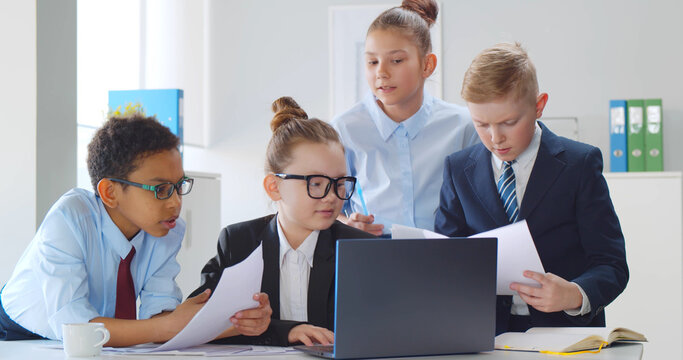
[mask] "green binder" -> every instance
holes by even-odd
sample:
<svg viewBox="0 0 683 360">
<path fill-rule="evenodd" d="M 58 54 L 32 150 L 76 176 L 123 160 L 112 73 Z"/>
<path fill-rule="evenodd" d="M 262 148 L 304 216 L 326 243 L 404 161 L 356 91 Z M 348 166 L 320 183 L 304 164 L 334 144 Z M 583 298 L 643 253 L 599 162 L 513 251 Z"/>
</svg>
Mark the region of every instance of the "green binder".
<svg viewBox="0 0 683 360">
<path fill-rule="evenodd" d="M 646 118 L 645 145 L 645 167 L 646 171 L 663 171 L 663 143 L 662 126 L 663 122 L 662 111 L 662 103 L 661 99 L 646 99 L 644 102 Z"/>
<path fill-rule="evenodd" d="M 627 107 L 628 115 L 627 119 L 628 125 L 627 143 L 628 155 L 628 172 L 639 171 L 645 171 L 645 158 L 644 154 L 645 148 L 644 112 L 644 100 L 627 100 Z"/>
</svg>

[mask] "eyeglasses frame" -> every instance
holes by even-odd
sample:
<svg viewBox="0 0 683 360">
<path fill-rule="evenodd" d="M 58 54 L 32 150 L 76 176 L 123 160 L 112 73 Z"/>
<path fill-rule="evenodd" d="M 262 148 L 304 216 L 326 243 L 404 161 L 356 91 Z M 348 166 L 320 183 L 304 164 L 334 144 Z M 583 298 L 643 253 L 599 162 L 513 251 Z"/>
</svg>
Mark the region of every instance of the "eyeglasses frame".
<svg viewBox="0 0 683 360">
<path fill-rule="evenodd" d="M 181 180 L 176 183 L 169 182 L 165 182 L 160 184 L 154 185 L 150 185 L 138 183 L 122 179 L 112 178 L 106 178 L 112 181 L 117 182 L 133 186 L 154 192 L 155 198 L 159 200 L 166 200 L 172 196 L 174 191 L 180 196 L 189 194 L 193 186 L 194 178 L 191 178 L 184 176 Z M 159 197 L 158 191 L 157 189 L 163 185 L 172 185 L 174 190 L 170 192 L 167 197 Z M 189 182 L 190 186 L 189 190 L 185 193 L 181 195 L 181 186 L 183 182 Z"/>
<path fill-rule="evenodd" d="M 357 182 L 357 178 L 352 176 L 344 176 L 336 178 L 332 178 L 328 176 L 319 174 L 305 175 L 288 174 L 280 173 L 276 173 L 272 175 L 280 178 L 285 180 L 289 179 L 304 180 L 306 181 L 307 188 L 307 192 L 308 196 L 314 199 L 322 199 L 326 197 L 329 193 L 333 183 L 334 185 L 334 193 L 339 199 L 344 200 L 349 200 L 352 196 L 355 190 L 355 186 Z M 323 196 L 318 197 L 311 195 L 310 190 L 310 179 L 315 177 L 322 177 L 328 179 L 329 181 L 325 190 Z M 338 187 L 337 188 L 338 182 L 343 179 L 346 180 L 352 180 L 353 186 L 349 194 L 346 198 L 339 195 L 337 191 Z"/>
</svg>

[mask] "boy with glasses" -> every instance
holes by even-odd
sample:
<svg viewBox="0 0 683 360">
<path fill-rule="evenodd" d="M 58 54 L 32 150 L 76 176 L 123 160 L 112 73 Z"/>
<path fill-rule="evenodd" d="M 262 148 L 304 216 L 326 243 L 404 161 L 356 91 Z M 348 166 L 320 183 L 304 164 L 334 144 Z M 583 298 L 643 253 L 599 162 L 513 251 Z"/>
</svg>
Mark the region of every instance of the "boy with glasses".
<svg viewBox="0 0 683 360">
<path fill-rule="evenodd" d="M 179 216 L 183 196 L 191 192 L 193 180 L 185 176 L 178 147 L 179 139 L 153 118 L 134 116 L 110 119 L 97 131 L 88 147 L 88 168 L 95 193 L 82 189 L 71 189 L 53 205 L 16 267 L 12 276 L 0 293 L 0 339 L 9 340 L 39 338 L 62 339 L 62 323 L 102 322 L 112 335 L 106 346 L 127 346 L 140 343 L 167 341 L 180 331 L 209 298 L 210 292 L 206 291 L 181 303 L 182 294 L 174 279 L 181 269 L 175 259 L 184 236 L 185 224 Z M 261 303 L 257 308 L 239 312 L 233 319 L 234 327 L 226 330 L 221 336 L 262 334 L 269 324 L 271 311 L 267 295 L 259 294 L 254 297 Z M 139 297 L 140 307 L 135 306 Z"/>
</svg>

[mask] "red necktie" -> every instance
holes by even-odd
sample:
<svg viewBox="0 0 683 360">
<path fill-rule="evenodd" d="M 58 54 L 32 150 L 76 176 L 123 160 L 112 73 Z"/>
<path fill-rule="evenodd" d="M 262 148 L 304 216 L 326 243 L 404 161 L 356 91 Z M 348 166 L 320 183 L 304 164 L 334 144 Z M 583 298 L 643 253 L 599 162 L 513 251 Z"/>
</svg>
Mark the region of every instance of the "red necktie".
<svg viewBox="0 0 683 360">
<path fill-rule="evenodd" d="M 135 248 L 133 247 L 125 259 L 122 258 L 119 266 L 117 280 L 116 305 L 115 314 L 115 318 L 136 320 L 136 298 L 134 284 L 130 269 L 130 265 L 133 257 L 135 254 Z"/>
</svg>

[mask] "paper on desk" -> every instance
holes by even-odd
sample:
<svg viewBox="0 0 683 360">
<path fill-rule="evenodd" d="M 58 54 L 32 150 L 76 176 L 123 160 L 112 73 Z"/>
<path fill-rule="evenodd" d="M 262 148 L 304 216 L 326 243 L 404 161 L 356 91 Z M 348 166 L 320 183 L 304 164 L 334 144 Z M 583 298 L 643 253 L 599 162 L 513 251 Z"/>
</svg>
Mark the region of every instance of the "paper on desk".
<svg viewBox="0 0 683 360">
<path fill-rule="evenodd" d="M 538 254 L 527 224 L 525 219 L 518 222 L 492 230 L 470 236 L 471 238 L 498 237 L 497 270 L 497 295 L 516 295 L 516 292 L 509 288 L 511 283 L 515 282 L 540 288 L 540 284 L 534 280 L 523 277 L 523 271 L 528 270 L 541 273 L 545 273 L 544 269 Z"/>
<path fill-rule="evenodd" d="M 175 350 L 206 343 L 214 339 L 233 324 L 228 319 L 238 311 L 255 307 L 260 304 L 252 298 L 254 294 L 260 292 L 263 268 L 262 246 L 258 246 L 246 259 L 239 263 L 223 270 L 219 283 L 210 298 L 204 306 L 177 335 L 167 342 L 153 349 L 145 349 L 145 351 L 162 351 Z"/>
<path fill-rule="evenodd" d="M 150 351 L 149 348 L 156 348 L 155 344 L 143 344 L 125 348 L 113 348 L 107 347 L 103 348 L 103 352 L 113 355 L 117 355 L 127 353 L 134 353 L 137 355 L 147 355 L 151 356 L 160 355 L 174 355 L 193 356 L 216 357 L 239 356 L 256 356 L 279 355 L 301 352 L 291 347 L 243 345 L 205 344 L 190 347 L 176 350 L 159 351 L 155 350 Z"/>
<path fill-rule="evenodd" d="M 397 224 L 392 224 L 391 233 L 392 239 L 416 239 L 427 238 L 425 239 L 434 238 L 447 238 L 447 236 L 431 231 L 425 229 L 421 229 Z"/>
<path fill-rule="evenodd" d="M 280 355 L 290 354 L 297 353 L 301 353 L 301 351 L 291 347 L 267 346 L 259 346 L 253 345 L 250 350 L 235 354 L 241 356 L 249 356 Z M 212 354 L 208 356 L 213 356 Z"/>
</svg>

